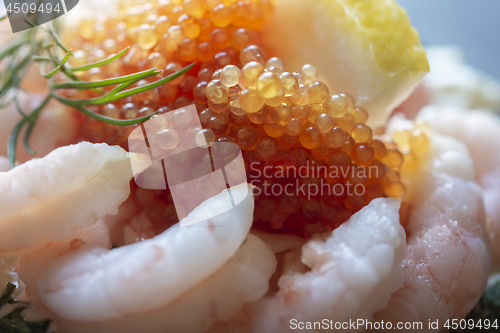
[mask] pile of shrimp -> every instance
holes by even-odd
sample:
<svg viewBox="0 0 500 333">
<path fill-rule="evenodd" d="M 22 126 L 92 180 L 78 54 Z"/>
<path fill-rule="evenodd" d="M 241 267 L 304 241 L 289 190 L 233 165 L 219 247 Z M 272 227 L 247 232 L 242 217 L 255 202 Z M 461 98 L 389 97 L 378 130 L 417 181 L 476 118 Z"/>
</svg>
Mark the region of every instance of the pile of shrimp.
<svg viewBox="0 0 500 333">
<path fill-rule="evenodd" d="M 365 322 L 423 322 L 423 327 L 406 331 L 423 332 L 440 331 L 427 326 L 428 321 L 462 318 L 473 308 L 484 290 L 491 267 L 500 265 L 500 168 L 500 142 L 490 139 L 500 136 L 500 121 L 490 113 L 429 105 L 416 112 L 405 108 L 388 123 L 387 134 L 423 122 L 429 125 L 430 148 L 419 169 L 403 180 L 410 184 L 406 233 L 400 223 L 400 201 L 387 198 L 375 199 L 336 230 L 306 240 L 296 236 L 268 234 L 252 230 L 253 198 L 248 184 L 244 183 L 230 189 L 240 204 L 221 213 L 225 192 L 206 200 L 179 224 L 149 239 L 135 242 L 132 234 L 124 246 L 112 248 L 112 230 L 141 220 L 141 225 L 148 225 L 147 217 L 130 204 L 131 155 L 120 147 L 82 142 L 68 146 L 76 130 L 73 116 L 52 104 L 44 113 L 33 134 L 33 141 L 40 158 L 32 159 L 26 155 L 17 156 L 21 164 L 11 170 L 5 156 L 0 157 L 0 287 L 10 280 L 19 286 L 17 298 L 29 301 L 40 314 L 53 320 L 53 329 L 59 332 L 166 332 L 185 333 L 323 331 L 325 327 L 309 329 L 307 324 L 347 322 L 364 318 Z M 3 110 L 0 126 L 0 155 L 6 155 L 7 138 L 11 128 L 20 117 L 12 106 Z M 362 325 L 343 329 L 328 326 L 333 331 L 362 332 L 371 328 Z M 21 96 L 21 104 L 36 104 L 38 100 Z M 192 225 L 188 220 L 198 220 L 201 215 L 202 221 Z"/>
</svg>

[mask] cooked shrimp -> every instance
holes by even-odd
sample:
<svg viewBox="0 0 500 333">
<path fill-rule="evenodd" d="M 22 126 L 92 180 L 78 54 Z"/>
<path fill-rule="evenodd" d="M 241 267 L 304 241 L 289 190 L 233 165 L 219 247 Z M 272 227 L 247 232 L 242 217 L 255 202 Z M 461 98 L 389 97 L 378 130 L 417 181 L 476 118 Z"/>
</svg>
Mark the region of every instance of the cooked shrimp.
<svg viewBox="0 0 500 333">
<path fill-rule="evenodd" d="M 7 172 L 0 173 L 0 255 L 13 254 L 38 247 L 54 240 L 71 240 L 79 228 L 91 226 L 101 217 L 117 212 L 119 204 L 128 197 L 130 192 L 129 181 L 132 176 L 128 155 L 121 147 L 112 147 L 105 144 L 82 143 L 57 149 L 44 158 L 32 160 Z"/>
<path fill-rule="evenodd" d="M 404 113 L 407 118 L 413 119 L 418 113 L 422 108 L 430 103 L 430 93 L 426 86 L 422 84 L 418 85 L 410 96 L 399 106 L 395 109 L 393 113 Z"/>
<path fill-rule="evenodd" d="M 7 157 L 3 156 L 0 156 L 0 172 L 4 172 L 9 170 L 10 168 L 9 162 Z"/>
<path fill-rule="evenodd" d="M 431 99 L 433 104 L 441 106 L 462 108 L 469 109 L 486 109 L 498 112 L 500 111 L 500 83 L 492 76 L 468 65 L 465 60 L 465 52 L 457 47 L 449 46 L 439 46 L 425 49 L 432 69 L 424 79 L 423 84 L 428 87 Z"/>
<path fill-rule="evenodd" d="M 74 143 L 77 132 L 77 121 L 74 113 L 56 103 L 49 103 L 40 116 L 33 130 L 30 141 L 31 147 L 37 154 L 31 156 L 24 147 L 23 143 L 19 140 L 17 147 L 16 161 L 22 163 L 34 157 L 42 157 L 58 147 Z M 40 69 L 39 64 L 35 63 L 30 65 L 21 82 L 21 90 L 12 91 L 11 94 L 17 96 L 19 104 L 25 113 L 29 113 L 40 105 L 49 91 L 47 81 L 40 73 Z M 22 118 L 14 103 L 11 104 L 1 109 L 2 119 L 0 123 L 0 156 L 7 155 L 7 149 L 9 137 L 15 126 Z M 7 44 L 13 36 L 11 33 L 0 33 L 0 45 Z M 3 20 L 0 24 L 0 32 L 5 31 L 10 31 L 11 29 L 7 20 Z M 0 72 L 6 69 L 0 67 Z"/>
<path fill-rule="evenodd" d="M 473 160 L 476 173 L 476 178 L 483 191 L 485 202 L 486 211 L 491 219 L 494 237 L 491 249 L 494 264 L 500 269 L 500 141 L 494 138 L 500 137 L 500 121 L 498 117 L 488 112 L 476 111 L 470 111 L 432 106 L 430 106 L 422 110 L 421 117 L 431 124 L 435 130 L 446 135 L 452 136 L 462 141 L 468 148 Z"/>
<path fill-rule="evenodd" d="M 267 290 L 270 277 L 274 270 L 276 261 L 273 254 L 267 245 L 255 236 L 249 235 L 247 240 L 233 257 L 211 276 L 205 277 L 203 281 L 188 291 L 173 302 L 149 311 L 144 311 L 132 302 L 128 304 L 132 307 L 137 307 L 137 313 L 125 315 L 118 319 L 102 321 L 87 321 L 73 322 L 62 319 L 58 320 L 59 327 L 62 332 L 76 333 L 81 332 L 110 333 L 159 332 L 194 333 L 203 332 L 215 322 L 226 320 L 246 303 L 255 301 L 263 296 Z M 145 285 L 141 290 L 159 287 L 154 285 Z M 168 294 L 166 290 L 157 289 L 157 293 Z"/>
<path fill-rule="evenodd" d="M 49 103 L 40 116 L 34 128 L 30 141 L 31 147 L 37 154 L 31 156 L 24 147 L 22 140 L 19 140 L 17 147 L 16 161 L 20 162 L 24 162 L 34 157 L 42 157 L 57 148 L 74 142 L 77 132 L 77 122 L 73 112 L 69 111 L 56 103 Z M 9 137 L 17 122 L 21 120 L 22 116 L 16 109 L 15 104 L 13 103 L 2 110 L 2 120 L 0 123 L 0 155 L 7 155 L 7 149 Z M 29 95 L 18 91 L 18 97 L 22 108 L 27 112 L 39 106 L 43 100 L 44 96 L 40 94 L 35 94 Z"/>
<path fill-rule="evenodd" d="M 446 319 L 455 318 L 463 318 L 475 305 L 484 289 L 488 275 L 490 259 L 485 230 L 485 214 L 481 190 L 475 182 L 472 162 L 464 145 L 454 139 L 433 134 L 431 138 L 432 144 L 428 165 L 412 176 L 416 180 L 411 187 L 412 200 L 407 231 L 409 232 L 408 245 L 403 263 L 405 274 L 404 286 L 393 295 L 388 306 L 374 317 L 378 321 L 417 321 L 424 322 L 424 329 L 417 332 L 433 331 L 425 326 L 428 320 L 439 320 L 442 326 Z"/>
<path fill-rule="evenodd" d="M 74 332 L 73 325 L 92 326 L 91 332 L 98 328 L 106 332 L 115 329 L 123 333 L 123 322 L 135 323 L 156 318 L 150 332 L 158 331 L 158 326 L 169 325 L 176 327 L 190 324 L 194 325 L 192 332 L 199 332 L 198 328 L 208 327 L 216 320 L 224 319 L 232 313 L 225 313 L 236 308 L 233 303 L 253 301 L 266 292 L 268 280 L 274 270 L 275 260 L 270 250 L 259 241 L 251 239 L 248 244 L 249 250 L 242 252 L 241 256 L 234 259 L 237 263 L 206 289 L 194 290 L 232 258 L 246 238 L 252 222 L 253 200 L 245 183 L 231 189 L 233 197 L 239 204 L 231 210 L 224 211 L 226 191 L 206 201 L 185 218 L 186 223 L 199 220 L 199 216 L 206 216 L 203 220 L 190 226 L 176 225 L 154 238 L 112 250 L 95 244 L 86 244 L 57 258 L 38 268 L 21 272 L 21 276 L 42 303 L 53 312 L 55 318 L 64 322 L 68 331 Z M 191 322 L 194 315 L 188 312 L 194 304 L 200 305 L 204 301 L 203 320 Z M 218 291 L 224 288 L 236 288 L 233 293 L 218 299 Z M 234 286 L 227 282 L 235 274 L 240 276 Z M 171 317 L 166 315 L 171 309 L 176 309 Z M 246 286 L 239 283 L 248 279 Z M 30 262 L 36 254 L 31 253 Z M 187 321 L 181 320 L 181 313 Z"/>
<path fill-rule="evenodd" d="M 52 241 L 41 247 L 23 252 L 19 257 L 12 258 L 14 264 L 9 267 L 8 273 L 14 278 L 21 282 L 22 290 L 26 290 L 29 297 L 28 299 L 32 304 L 44 318 L 48 318 L 50 314 L 38 300 L 36 293 L 33 292 L 33 288 L 25 288 L 26 285 L 31 286 L 35 286 L 37 282 L 39 272 L 51 261 L 57 258 L 65 255 L 87 244 L 106 247 L 110 246 L 108 227 L 101 219 L 92 226 L 76 231 L 74 237 L 71 241 Z"/>
<path fill-rule="evenodd" d="M 289 332 L 293 324 L 293 319 L 300 321 L 320 321 L 324 318 L 340 321 L 352 318 L 368 318 L 386 305 L 391 295 L 403 284 L 403 271 L 399 265 L 404 253 L 405 242 L 403 229 L 399 223 L 399 201 L 392 199 L 375 199 L 366 207 L 356 214 L 347 222 L 331 233 L 325 241 L 311 240 L 302 247 L 302 262 L 312 270 L 304 273 L 291 270 L 282 275 L 279 281 L 280 290 L 274 295 L 267 297 L 246 307 L 240 316 L 227 323 L 215 326 L 211 332 Z"/>
</svg>

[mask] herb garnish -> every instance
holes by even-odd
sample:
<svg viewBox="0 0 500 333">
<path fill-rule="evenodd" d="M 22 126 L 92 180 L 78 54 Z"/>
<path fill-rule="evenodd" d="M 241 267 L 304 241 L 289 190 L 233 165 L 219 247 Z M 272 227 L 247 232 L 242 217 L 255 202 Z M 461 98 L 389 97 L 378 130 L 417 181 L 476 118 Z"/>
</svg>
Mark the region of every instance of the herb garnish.
<svg viewBox="0 0 500 333">
<path fill-rule="evenodd" d="M 104 60 L 72 68 L 67 62 L 72 57 L 72 50 L 65 47 L 52 24 L 48 22 L 45 27 L 36 26 L 25 19 L 29 23 L 34 26 L 20 35 L 0 50 L 0 66 L 5 74 L 0 79 L 0 109 L 14 103 L 22 118 L 13 129 L 8 144 L 8 155 L 11 166 L 15 167 L 16 149 L 17 142 L 23 129 L 25 130 L 23 140 L 25 149 L 31 154 L 35 153 L 29 145 L 30 136 L 40 114 L 50 101 L 54 99 L 63 104 L 74 108 L 88 116 L 109 124 L 125 126 L 138 124 L 147 120 L 154 114 L 133 119 L 117 119 L 108 117 L 89 110 L 86 106 L 107 104 L 127 97 L 148 91 L 164 84 L 184 74 L 192 68 L 194 63 L 173 74 L 141 86 L 130 87 L 140 81 L 158 75 L 164 71 L 153 68 L 128 75 L 100 80 L 92 81 L 82 81 L 77 74 L 98 67 L 106 65 L 119 59 L 128 52 L 130 46 L 116 54 L 111 55 Z M 49 82 L 49 92 L 39 107 L 29 112 L 25 112 L 21 107 L 18 98 L 18 92 L 22 91 L 21 82 L 29 67 L 34 61 L 41 64 L 41 73 Z M 89 90 L 101 93 L 100 97 L 88 99 L 76 99 L 66 98 L 57 92 L 62 89 Z M 66 80 L 55 82 L 54 77 L 59 73 Z M 47 65 L 52 67 L 51 71 L 46 71 Z M 104 87 L 114 87 L 105 91 Z"/>
</svg>

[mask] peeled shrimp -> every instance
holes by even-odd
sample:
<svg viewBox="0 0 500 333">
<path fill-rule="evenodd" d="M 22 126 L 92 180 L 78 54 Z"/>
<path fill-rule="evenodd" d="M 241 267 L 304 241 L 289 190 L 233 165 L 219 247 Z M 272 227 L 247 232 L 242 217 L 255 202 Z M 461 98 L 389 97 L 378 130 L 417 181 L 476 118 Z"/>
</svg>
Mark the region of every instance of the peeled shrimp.
<svg viewBox="0 0 500 333">
<path fill-rule="evenodd" d="M 34 157 L 42 157 L 59 147 L 73 143 L 77 133 L 78 127 L 76 118 L 73 112 L 54 101 L 49 103 L 40 115 L 31 135 L 30 142 L 31 148 L 37 153 L 31 156 L 24 147 L 22 140 L 18 140 L 17 148 L 16 161 L 23 163 Z M 20 90 L 12 91 L 12 95 L 16 94 L 21 108 L 25 113 L 29 113 L 40 105 L 45 97 L 49 93 L 48 82 L 40 73 L 40 68 L 38 62 L 30 65 L 21 82 Z M 22 114 L 18 111 L 14 102 L 1 109 L 2 121 L 0 121 L 0 156 L 6 156 L 9 137 L 16 124 L 22 119 Z M 7 20 L 3 20 L 0 24 L 0 45 L 6 45 L 13 36 L 12 32 Z M 1 67 L 6 64 L 0 64 L 0 72 L 9 70 Z"/>
<path fill-rule="evenodd" d="M 83 327 L 82 331 L 95 331 L 112 332 L 137 331 L 138 322 L 152 322 L 141 327 L 141 332 L 158 332 L 171 325 L 177 333 L 187 324 L 188 332 L 198 332 L 209 327 L 215 320 L 223 320 L 238 308 L 235 304 L 253 301 L 263 295 L 267 290 L 269 278 L 274 270 L 275 260 L 271 250 L 259 240 L 250 239 L 235 258 L 230 261 L 246 238 L 252 222 L 253 199 L 248 190 L 248 185 L 243 184 L 231 189 L 233 197 L 239 204 L 231 210 L 224 211 L 226 191 L 206 201 L 185 218 L 188 223 L 190 219 L 198 220 L 200 216 L 214 216 L 189 226 L 182 226 L 178 224 L 152 239 L 110 250 L 98 245 L 88 244 L 61 256 L 34 270 L 25 263 L 26 270 L 19 273 L 43 305 L 47 307 L 67 331 L 75 332 L 74 327 Z M 200 309 L 200 320 L 193 320 L 196 316 L 192 311 Z M 231 290 L 231 294 L 224 295 L 221 290 Z M 227 282 L 235 277 L 237 283 Z"/>
<path fill-rule="evenodd" d="M 255 301 L 263 296 L 267 290 L 270 277 L 274 270 L 276 261 L 268 246 L 255 236 L 249 235 L 247 240 L 233 257 L 211 276 L 207 277 L 199 284 L 171 303 L 153 310 L 143 312 L 139 307 L 137 313 L 126 315 L 118 319 L 102 321 L 71 322 L 61 318 L 58 322 L 61 332 L 77 333 L 82 332 L 108 333 L 163 332 L 190 333 L 203 332 L 215 322 L 226 320 L 245 303 Z M 154 289 L 159 286 L 144 286 L 144 288 Z M 158 290 L 158 293 L 167 294 L 166 290 Z M 131 303 L 130 307 L 137 307 L 137 304 Z"/>
<path fill-rule="evenodd" d="M 24 162 L 34 157 L 42 157 L 57 148 L 68 144 L 73 143 L 77 130 L 77 122 L 74 113 L 55 103 L 49 103 L 48 105 L 40 115 L 31 135 L 30 142 L 31 148 L 37 153 L 33 155 L 28 154 L 21 139 L 18 141 L 16 153 L 16 161 L 20 162 Z M 2 110 L 2 120 L 0 123 L 0 156 L 6 156 L 9 137 L 16 124 L 22 119 L 21 114 L 17 111 L 14 102 Z M 40 105 L 45 95 L 39 94 L 29 95 L 23 92 L 18 92 L 21 106 L 25 112 L 29 112 Z"/>
<path fill-rule="evenodd" d="M 497 139 L 500 135 L 500 120 L 497 116 L 488 112 L 464 110 L 452 108 L 446 108 L 434 106 L 430 106 L 422 110 L 421 117 L 440 133 L 454 137 L 462 141 L 468 148 L 474 163 L 476 173 L 475 176 L 483 191 L 485 202 L 486 211 L 491 219 L 492 232 L 494 236 L 491 250 L 492 252 L 493 264 L 500 268 L 500 141 Z"/>
<path fill-rule="evenodd" d="M 438 319 L 443 324 L 448 318 L 461 318 L 473 308 L 484 289 L 489 270 L 488 238 L 485 229 L 485 215 L 481 190 L 474 180 L 473 164 L 464 145 L 451 138 L 442 137 L 436 134 L 431 136 L 433 147 L 427 156 L 422 159 L 424 164 L 413 180 L 408 229 L 408 246 L 404 249 L 404 236 L 399 225 L 398 204 L 391 199 L 376 199 L 339 228 L 324 242 L 312 240 L 302 248 L 302 262 L 312 270 L 305 273 L 300 267 L 286 268 L 278 283 L 280 290 L 274 295 L 249 305 L 229 322 L 214 326 L 211 332 L 287 332 L 292 329 L 300 331 L 300 324 L 323 321 L 344 322 L 350 319 L 364 319 L 375 322 L 421 322 L 427 325 L 428 321 Z M 385 218 L 393 222 L 385 225 L 380 221 Z M 363 331 L 366 327 L 358 327 L 350 331 Z M 392 127 L 399 128 L 396 121 Z"/>
<path fill-rule="evenodd" d="M 9 162 L 7 157 L 3 156 L 0 156 L 0 172 L 4 172 L 9 170 L 10 168 Z"/>
<path fill-rule="evenodd" d="M 465 52 L 457 47 L 449 46 L 439 46 L 426 49 L 431 69 L 432 69 L 424 79 L 423 84 L 427 87 L 432 99 L 432 104 L 448 107 L 453 107 L 467 109 L 485 109 L 500 112 L 500 83 L 493 77 L 489 74 L 481 71 L 468 65 L 465 60 Z"/>
<path fill-rule="evenodd" d="M 42 246 L 52 240 L 71 240 L 78 229 L 90 226 L 103 216 L 116 213 L 119 205 L 130 195 L 129 182 L 132 176 L 128 154 L 120 147 L 112 147 L 105 144 L 82 143 L 57 149 L 42 159 L 34 159 L 7 172 L 0 173 L 0 255 L 17 254 L 27 250 Z"/>
<path fill-rule="evenodd" d="M 311 240 L 302 247 L 302 262 L 312 270 L 304 273 L 293 270 L 285 272 L 278 282 L 280 289 L 275 295 L 267 297 L 246 307 L 242 313 L 229 322 L 215 326 L 210 332 L 289 332 L 294 324 L 293 320 L 302 321 L 320 321 L 324 318 L 340 321 L 352 318 L 370 318 L 372 314 L 385 306 L 391 295 L 403 284 L 403 271 L 399 265 L 404 253 L 404 231 L 399 222 L 399 202 L 394 199 L 382 199 L 374 200 L 344 224 L 330 234 L 326 241 Z"/>
<path fill-rule="evenodd" d="M 474 180 L 474 169 L 466 148 L 457 140 L 435 134 L 431 136 L 432 146 L 429 158 L 429 164 L 416 174 L 411 189 L 412 200 L 408 226 L 409 238 L 403 265 L 405 273 L 404 286 L 393 295 L 388 306 L 374 317 L 376 321 L 409 322 L 421 321 L 424 326 L 414 332 L 429 332 L 434 331 L 427 326 L 428 321 L 439 320 L 441 327 L 448 318 L 463 318 L 475 305 L 484 289 L 489 271 L 490 256 L 488 248 L 488 238 L 485 232 L 485 213 L 481 190 Z M 397 121 L 392 128 L 399 128 Z"/>
</svg>

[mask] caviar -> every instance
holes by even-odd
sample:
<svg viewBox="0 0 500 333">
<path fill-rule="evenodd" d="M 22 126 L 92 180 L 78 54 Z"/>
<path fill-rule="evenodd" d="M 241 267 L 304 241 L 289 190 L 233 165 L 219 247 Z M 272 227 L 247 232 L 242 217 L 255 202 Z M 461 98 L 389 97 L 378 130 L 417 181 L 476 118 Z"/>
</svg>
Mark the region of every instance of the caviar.
<svg viewBox="0 0 500 333">
<path fill-rule="evenodd" d="M 401 157 L 398 155 L 398 163 L 400 159 L 402 159 L 401 166 L 402 171 L 409 172 L 419 169 L 420 165 L 424 159 L 423 157 L 429 150 L 430 145 L 427 127 L 423 124 L 416 124 L 413 129 L 396 131 L 392 135 L 392 140 L 396 143 L 398 148 L 401 152 Z"/>
<path fill-rule="evenodd" d="M 131 45 L 130 51 L 116 63 L 103 66 L 97 72 L 81 75 L 83 80 L 91 79 L 90 75 L 103 78 L 129 74 L 152 67 L 164 70 L 159 76 L 168 76 L 194 61 L 197 65 L 188 73 L 152 91 L 132 96 L 104 106 L 95 106 L 93 111 L 116 118 L 129 119 L 157 112 L 164 113 L 192 103 L 196 105 L 203 129 L 198 129 L 195 140 L 202 147 L 217 141 L 238 143 L 243 152 L 249 181 L 256 186 L 254 226 L 270 231 L 277 230 L 306 236 L 334 229 L 375 198 L 382 196 L 403 198 L 406 190 L 399 176 L 400 170 L 416 167 L 420 154 L 428 149 L 429 142 L 422 130 L 394 136 L 397 146 L 373 137 L 373 132 L 366 124 L 369 112 L 357 105 L 351 96 L 338 92 L 331 92 L 325 83 L 320 81 L 317 69 L 309 63 L 299 68 L 285 68 L 282 60 L 266 53 L 259 41 L 258 30 L 272 11 L 271 0 L 214 1 L 204 0 L 163 0 L 152 4 L 139 1 L 122 3 L 120 14 L 105 21 L 82 21 L 78 35 L 72 36 L 68 42 L 76 50 L 84 46 L 84 50 L 75 51 L 71 64 L 80 65 L 102 56 L 104 51 L 112 53 Z M 134 127 L 120 127 L 101 123 L 89 118 L 82 118 L 82 138 L 91 141 L 105 141 L 127 147 L 127 136 Z M 157 193 L 151 194 L 147 190 L 137 189 L 134 195 L 138 201 L 145 202 L 153 198 L 151 218 L 154 223 L 173 223 L 175 210 L 171 199 L 159 200 Z M 159 129 L 156 138 L 159 149 L 173 149 L 178 145 L 179 135 L 170 129 Z M 95 97 L 94 92 L 86 90 L 87 98 Z M 151 82 L 145 80 L 138 85 Z"/>
<path fill-rule="evenodd" d="M 281 84 L 280 80 L 276 77 L 274 73 L 270 71 L 266 71 L 259 76 L 258 83 L 258 90 L 260 95 L 264 98 L 270 99 L 275 97 L 279 95 L 282 90 Z"/>
<path fill-rule="evenodd" d="M 325 133 L 331 130 L 334 126 L 334 122 L 331 116 L 325 113 L 321 113 L 316 119 L 315 122 L 318 129 L 323 133 Z"/>
<path fill-rule="evenodd" d="M 249 61 L 251 62 L 246 63 L 242 69 L 241 74 L 241 85 L 250 88 L 254 88 L 257 86 L 258 80 L 260 76 L 264 71 L 264 67 L 258 62 L 254 61 Z"/>
<path fill-rule="evenodd" d="M 283 72 L 279 77 L 280 80 L 284 91 L 284 96 L 289 96 L 293 95 L 298 88 L 299 86 L 298 81 L 295 76 L 288 72 Z"/>
<path fill-rule="evenodd" d="M 213 80 L 208 83 L 208 84 L 206 88 L 206 92 L 208 100 L 213 103 L 218 104 L 225 103 L 228 101 L 229 91 L 227 87 L 218 80 Z"/>
</svg>

